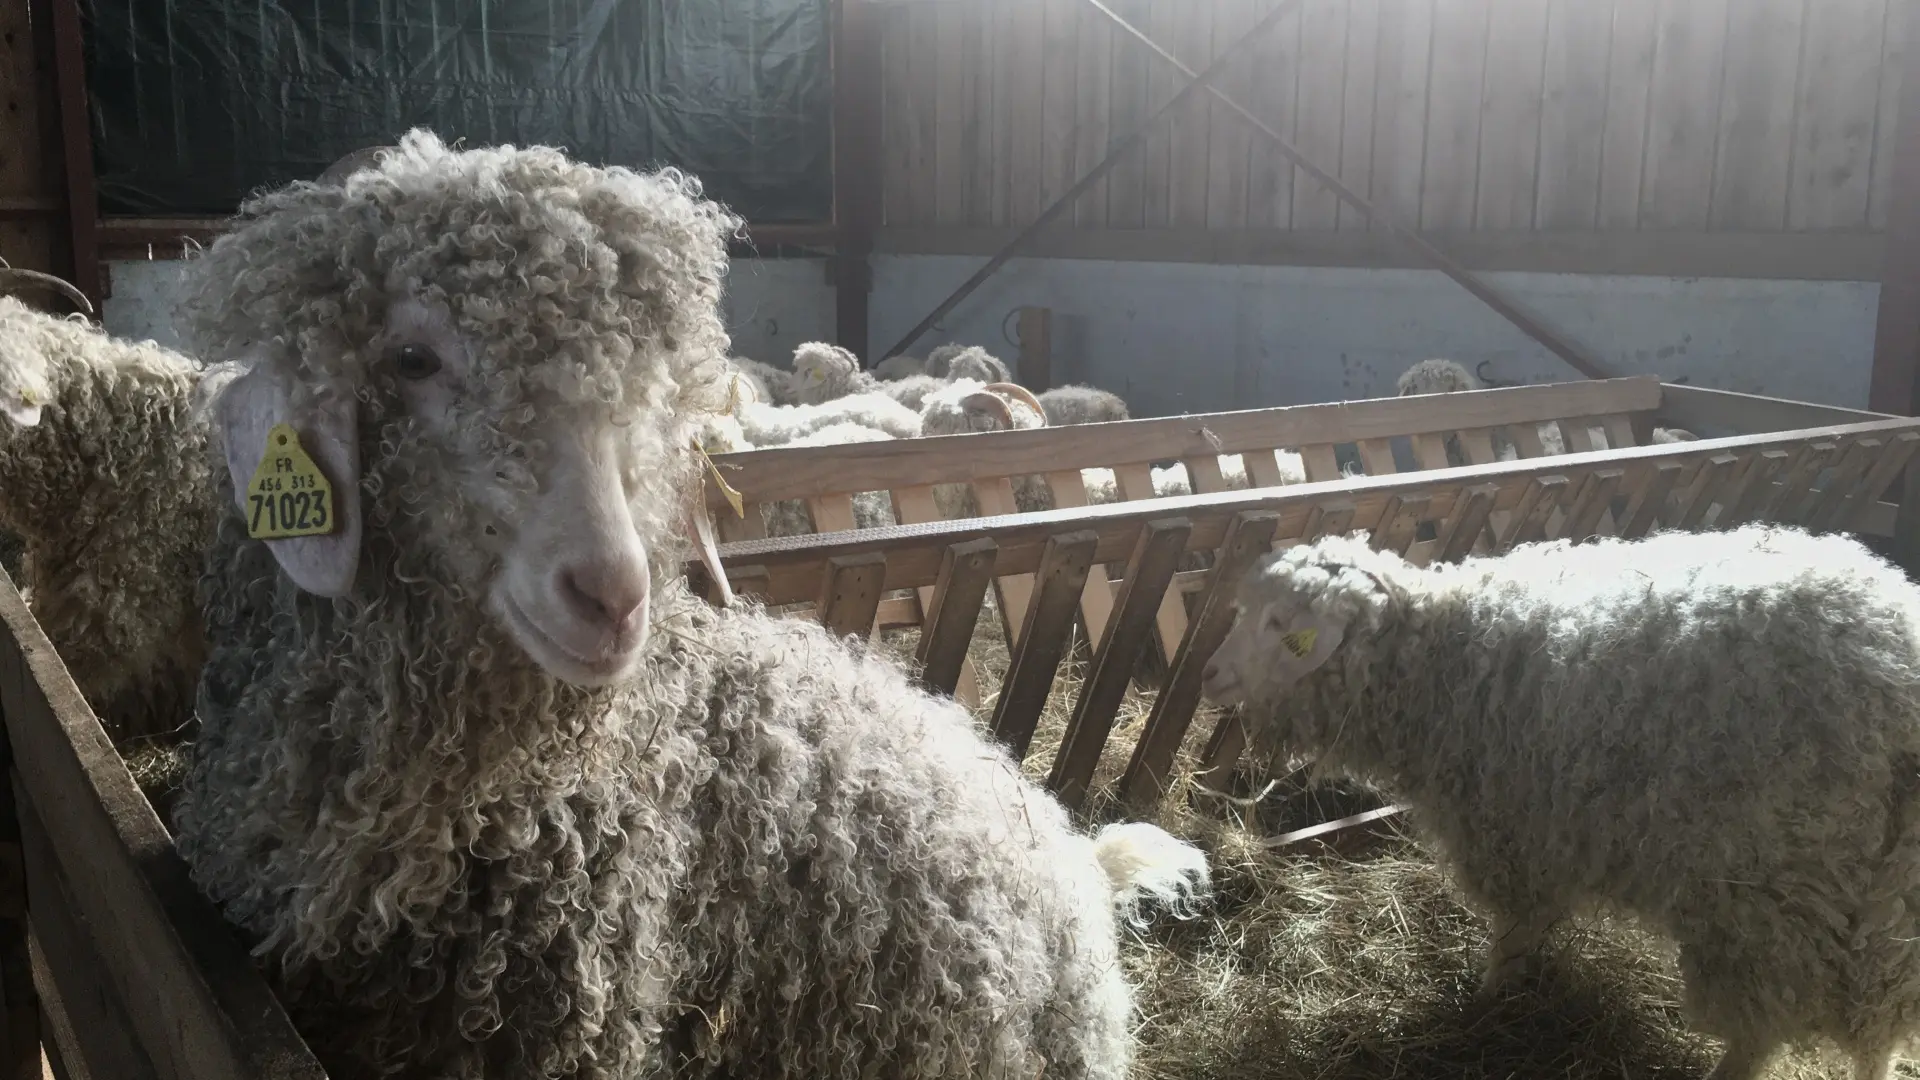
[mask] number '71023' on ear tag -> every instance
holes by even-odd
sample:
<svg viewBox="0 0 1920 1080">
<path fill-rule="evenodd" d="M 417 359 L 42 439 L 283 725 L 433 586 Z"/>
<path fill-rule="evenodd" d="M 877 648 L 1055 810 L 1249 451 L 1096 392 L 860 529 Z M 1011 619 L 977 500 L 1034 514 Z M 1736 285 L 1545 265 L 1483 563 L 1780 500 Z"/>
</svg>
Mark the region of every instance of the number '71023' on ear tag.
<svg viewBox="0 0 1920 1080">
<path fill-rule="evenodd" d="M 302 447 L 297 433 L 290 424 L 280 423 L 269 429 L 262 457 L 247 487 L 248 536 L 258 540 L 281 539 L 329 534 L 335 530 L 334 495 L 330 482 Z"/>
<path fill-rule="evenodd" d="M 1282 636 L 1281 640 L 1284 647 L 1297 658 L 1305 658 L 1312 650 L 1317 640 L 1317 629 L 1305 628 L 1288 633 Z"/>
</svg>

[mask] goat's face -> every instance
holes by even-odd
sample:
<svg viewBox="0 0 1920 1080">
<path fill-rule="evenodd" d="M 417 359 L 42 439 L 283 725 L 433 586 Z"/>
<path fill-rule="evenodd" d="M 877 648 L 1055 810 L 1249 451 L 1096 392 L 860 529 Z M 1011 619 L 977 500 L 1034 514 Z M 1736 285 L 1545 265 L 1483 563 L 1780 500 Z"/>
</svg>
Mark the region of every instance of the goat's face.
<svg viewBox="0 0 1920 1080">
<path fill-rule="evenodd" d="M 655 178 L 582 166 L 548 150 L 452 151 L 410 135 L 400 155 L 348 181 L 345 208 L 312 189 L 279 195 L 288 230 L 340 234 L 335 256 L 310 238 L 318 263 L 250 306 L 244 294 L 222 302 L 234 336 L 251 338 L 246 373 L 220 394 L 215 415 L 240 503 L 272 425 L 289 423 L 335 489 L 338 525 L 327 534 L 264 541 L 295 585 L 322 596 L 373 595 L 395 580 L 430 580 L 469 599 L 547 673 L 578 686 L 606 685 L 633 672 L 648 639 L 649 601 L 657 585 L 679 571 L 695 473 L 696 410 L 725 401 L 727 380 L 717 302 L 729 218 Z M 380 542 L 379 581 L 358 573 L 363 534 Z M 314 324 L 262 334 L 275 317 Z M 298 235 L 285 248 L 308 255 Z"/>
<path fill-rule="evenodd" d="M 1346 641 L 1376 631 L 1390 599 L 1381 578 L 1365 567 L 1373 554 L 1363 540 L 1338 535 L 1269 555 L 1248 572 L 1235 597 L 1233 625 L 1203 670 L 1203 693 L 1217 704 L 1229 706 L 1273 700 L 1328 663 Z"/>
<path fill-rule="evenodd" d="M 463 336 L 445 310 L 409 299 L 393 304 L 367 373 L 380 434 L 369 447 L 368 473 L 395 496 L 379 509 L 382 526 L 401 544 L 428 555 L 432 569 L 455 581 L 477 583 L 489 613 L 528 655 L 553 675 L 582 686 L 613 682 L 631 671 L 646 640 L 654 553 L 672 537 L 672 523 L 659 508 L 675 506 L 687 449 L 661 437 L 680 428 L 674 417 L 618 397 L 570 394 L 546 377 L 567 368 L 515 365 L 512 349 L 482 350 Z"/>
</svg>

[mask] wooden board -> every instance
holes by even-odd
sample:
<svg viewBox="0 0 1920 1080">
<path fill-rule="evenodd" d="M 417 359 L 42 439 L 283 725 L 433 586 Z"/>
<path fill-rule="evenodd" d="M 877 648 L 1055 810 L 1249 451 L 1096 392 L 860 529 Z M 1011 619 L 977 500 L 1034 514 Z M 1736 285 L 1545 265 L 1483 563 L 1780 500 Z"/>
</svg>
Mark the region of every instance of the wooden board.
<svg viewBox="0 0 1920 1080">
<path fill-rule="evenodd" d="M 1076 180 L 1094 168 L 1107 153 L 1110 134 L 1112 55 L 1115 33 L 1107 19 L 1086 12 L 1079 20 L 1075 56 L 1075 86 L 1074 175 Z M 1083 228 L 1106 226 L 1108 218 L 1109 180 L 1103 177 L 1078 199 L 1074 212 L 1075 223 Z"/>
<path fill-rule="evenodd" d="M 1601 170 L 1597 226 L 1602 229 L 1634 229 L 1639 228 L 1643 171 L 1645 165 L 1649 105 L 1660 0 L 1615 0 L 1608 66 L 1607 105 L 1601 152 Z"/>
<path fill-rule="evenodd" d="M 1206 226 L 1211 229 L 1239 228 L 1246 224 L 1249 157 L 1255 135 L 1250 124 L 1211 95 L 1207 95 L 1208 161 L 1207 165 Z M 1240 40 L 1262 8 L 1258 0 L 1217 0 L 1213 11 L 1211 52 L 1215 57 Z M 1250 56 L 1242 55 L 1219 79 L 1218 85 L 1235 100 L 1252 109 L 1261 104 L 1254 98 L 1254 63 Z"/>
<path fill-rule="evenodd" d="M 1709 218 L 1728 6 L 1736 0 L 1660 0 L 1649 111 L 1650 126 L 1641 190 L 1641 227 L 1673 229 L 1705 228 Z"/>
<path fill-rule="evenodd" d="M 1445 0 L 1436 4 L 1433 28 L 1430 91 L 1420 226 L 1427 229 L 1471 229 L 1474 223 L 1475 191 L 1482 116 L 1482 88 L 1485 80 L 1490 11 L 1493 0 Z"/>
<path fill-rule="evenodd" d="M 1726 65 L 1710 222 L 1713 228 L 1780 229 L 1786 227 L 1788 178 L 1794 123 L 1796 78 L 1787 78 L 1788 71 L 1799 75 L 1803 17 L 1808 6 L 1801 0 L 1743 0 L 1730 6 L 1726 47 Z"/>
<path fill-rule="evenodd" d="M 1309 0 L 1301 8 L 1303 41 L 1307 44 L 1301 55 L 1297 91 L 1295 145 L 1310 161 L 1337 172 L 1341 161 L 1348 5 L 1346 1 Z M 1337 224 L 1339 200 L 1335 192 L 1297 167 L 1293 174 L 1292 228 L 1302 230 L 1333 229 Z"/>
<path fill-rule="evenodd" d="M 1887 0 L 1822 0 L 1808 8 L 1803 74 L 1796 99 L 1787 221 L 1789 229 L 1866 227 L 1874 141 L 1873 125 L 1866 119 L 1874 112 L 1881 84 L 1878 60 L 1886 27 Z"/>
<path fill-rule="evenodd" d="M 98 944 L 102 980 L 120 1002 L 161 1079 L 322 1078 L 323 1073 L 227 925 L 191 884 L 186 866 L 12 584 L 0 575 L 0 707 L 26 796 L 39 813 L 53 851 L 76 856 L 64 861 L 76 914 L 87 921 Z"/>
<path fill-rule="evenodd" d="M 1500 0 L 1494 4 L 1489 26 L 1488 59 L 1482 89 L 1482 112 L 1474 227 L 1481 229 L 1532 229 L 1542 121 L 1546 38 L 1549 9 L 1545 0 Z"/>
<path fill-rule="evenodd" d="M 1369 198 L 1405 225 L 1419 224 L 1424 172 L 1431 39 L 1435 0 L 1380 0 L 1379 82 L 1374 125 L 1374 149 Z M 1384 228 L 1376 221 L 1371 228 Z"/>
<path fill-rule="evenodd" d="M 1380 92 L 1380 68 L 1379 57 L 1381 0 L 1348 0 L 1342 132 L 1337 174 L 1343 182 L 1360 193 L 1368 192 L 1371 180 L 1376 99 Z M 1338 227 L 1342 230 L 1365 230 L 1371 226 L 1367 216 L 1343 200 L 1338 203 Z"/>
<path fill-rule="evenodd" d="M 1548 7 L 1535 214 L 1535 226 L 1546 231 L 1586 230 L 1595 227 L 1608 99 L 1608 50 L 1603 47 L 1612 31 L 1613 4 L 1579 0 L 1550 0 Z"/>
<path fill-rule="evenodd" d="M 1250 48 L 1254 79 L 1248 110 L 1285 138 L 1294 139 L 1296 132 L 1296 106 L 1302 54 L 1302 14 L 1287 15 Z M 1247 223 L 1251 227 L 1290 227 L 1294 168 L 1289 160 L 1266 138 L 1256 138 L 1250 146 Z"/>
</svg>

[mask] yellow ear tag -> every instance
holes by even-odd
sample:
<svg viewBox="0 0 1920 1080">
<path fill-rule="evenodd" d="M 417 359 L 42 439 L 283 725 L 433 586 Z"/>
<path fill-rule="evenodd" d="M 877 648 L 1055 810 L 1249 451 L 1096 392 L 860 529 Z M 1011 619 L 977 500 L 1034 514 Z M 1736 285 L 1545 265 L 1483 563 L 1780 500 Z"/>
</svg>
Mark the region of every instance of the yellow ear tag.
<svg viewBox="0 0 1920 1080">
<path fill-rule="evenodd" d="M 1317 640 L 1317 629 L 1307 628 L 1285 634 L 1281 639 L 1283 646 L 1298 659 L 1304 659 L 1312 650 Z"/>
<path fill-rule="evenodd" d="M 301 446 L 296 431 L 283 422 L 269 429 L 264 454 L 248 485 L 248 535 L 255 539 L 278 539 L 329 534 L 335 529 L 333 490 L 327 478 Z"/>
</svg>

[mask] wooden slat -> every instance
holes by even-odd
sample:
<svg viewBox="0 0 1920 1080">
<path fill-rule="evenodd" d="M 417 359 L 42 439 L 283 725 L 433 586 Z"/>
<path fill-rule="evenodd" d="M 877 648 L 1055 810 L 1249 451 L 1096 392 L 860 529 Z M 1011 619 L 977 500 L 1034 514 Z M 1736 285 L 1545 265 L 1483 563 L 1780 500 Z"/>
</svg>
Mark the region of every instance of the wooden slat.
<svg viewBox="0 0 1920 1080">
<path fill-rule="evenodd" d="M 1112 34 L 1110 102 L 1110 135 L 1123 138 L 1146 119 L 1151 109 L 1151 61 L 1146 51 L 1124 33 Z M 1145 223 L 1145 179 L 1149 157 L 1166 155 L 1165 143 L 1150 136 L 1143 144 L 1120 159 L 1105 178 L 1108 190 L 1106 227 L 1113 228 L 1141 228 Z M 1153 0 L 1111 0 L 1110 8 L 1137 29 L 1149 27 Z M 1163 121 L 1157 134 L 1162 141 L 1165 137 Z"/>
<path fill-rule="evenodd" d="M 1303 50 L 1302 16 L 1295 15 L 1284 18 L 1250 49 L 1251 54 L 1244 62 L 1253 67 L 1253 90 L 1246 100 L 1258 115 L 1282 135 L 1292 140 L 1296 135 L 1296 102 Z M 1290 228 L 1295 168 L 1288 159 L 1267 140 L 1259 137 L 1250 144 L 1247 224 L 1251 227 Z"/>
<path fill-rule="evenodd" d="M 1233 601 L 1248 570 L 1271 548 L 1281 516 L 1270 512 L 1252 511 L 1234 516 L 1209 583 L 1207 593 L 1173 660 L 1164 687 L 1157 696 L 1121 783 L 1122 796 L 1132 807 L 1143 808 L 1158 800 L 1165 790 L 1167 779 L 1201 696 L 1202 671 L 1233 623 Z"/>
<path fill-rule="evenodd" d="M 1427 120 L 1434 0 L 1383 0 L 1380 14 L 1379 79 L 1374 128 L 1374 157 L 1371 175 L 1371 200 L 1401 222 L 1416 225 L 1420 222 Z M 1377 220 L 1371 226 L 1376 232 L 1385 229 Z"/>
<path fill-rule="evenodd" d="M 1204 94 L 1162 122 L 1171 135 L 1166 221 L 1174 227 L 1206 228 L 1208 222 L 1209 104 L 1212 96 Z M 1213 26 L 1217 8 L 1216 3 L 1194 4 L 1185 0 L 1164 1 L 1156 9 L 1171 8 L 1173 16 L 1173 34 L 1161 39 L 1177 57 L 1199 71 L 1211 60 Z M 1187 81 L 1174 71 L 1174 92 Z M 1153 63 L 1160 69 L 1171 71 L 1171 67 L 1156 59 Z"/>
<path fill-rule="evenodd" d="M 1306 445 L 1300 449 L 1303 466 L 1309 482 L 1326 482 L 1340 479 L 1341 472 L 1333 445 Z"/>
<path fill-rule="evenodd" d="M 982 538 L 949 546 L 943 554 L 939 576 L 926 605 L 927 616 L 916 652 L 921 682 L 933 691 L 951 695 L 957 688 L 997 554 L 997 546 L 991 538 Z"/>
<path fill-rule="evenodd" d="M 98 945 L 100 980 L 129 1008 L 129 1018 L 161 1080 L 320 1077 L 325 1076 L 220 915 L 201 897 L 169 838 L 11 583 L 0 577 L 0 618 L 8 632 L 0 635 L 0 707 L 27 799 L 39 812 L 52 850 L 75 855 L 62 864 L 69 876 L 75 916 L 86 921 Z"/>
<path fill-rule="evenodd" d="M 1487 62 L 1482 92 L 1482 115 L 1475 195 L 1475 227 L 1481 229 L 1531 229 L 1533 225 L 1542 115 L 1548 4 L 1543 0 L 1522 3 L 1495 3 L 1488 27 Z"/>
<path fill-rule="evenodd" d="M 1012 650 L 1011 664 L 1001 688 L 992 723 L 993 736 L 1011 749 L 1016 759 L 1025 758 L 1038 717 L 1043 710 L 1068 639 L 1077 602 L 1098 544 L 1099 534 L 1089 529 L 1053 535 L 1046 541 L 1036 577 L 1038 584 L 1035 601 L 1027 611 L 1020 644 Z"/>
<path fill-rule="evenodd" d="M 1211 493 L 1226 490 L 1227 486 L 1220 465 L 1219 458 L 1214 455 L 1197 455 L 1184 460 L 1183 464 L 1187 471 L 1191 488 L 1194 493 Z"/>
<path fill-rule="evenodd" d="M 940 513 L 930 485 L 914 485 L 890 491 L 896 521 L 903 525 L 919 524 L 940 520 Z M 955 681 L 944 684 L 947 692 L 969 707 L 977 705 L 980 699 L 979 679 L 964 642 L 959 647 L 959 666 Z M 930 585 L 916 589 L 922 612 L 931 613 L 934 606 L 934 589 Z M 969 618 L 969 635 L 977 613 L 977 608 Z"/>
<path fill-rule="evenodd" d="M 1868 471 L 1882 455 L 1886 445 L 1881 439 L 1863 438 L 1853 442 L 1832 471 L 1825 485 L 1801 523 L 1809 530 L 1819 532 L 1828 531 L 1829 526 L 1856 488 L 1860 486 Z"/>
<path fill-rule="evenodd" d="M 1002 5 L 1009 13 L 1002 27 L 1011 31 L 1007 38 L 996 43 L 995 54 L 1004 57 L 1008 77 L 996 90 L 996 112 L 1004 115 L 1003 129 L 1006 146 L 999 187 L 1005 192 L 1006 209 L 1003 221 L 1021 226 L 1037 217 L 1043 209 L 1044 141 L 1048 103 L 1044 78 L 1050 58 L 1045 55 L 1047 19 L 1045 0 L 1026 0 Z M 1005 108 L 999 108 L 1001 94 L 1005 99 Z M 1065 61 L 1071 66 L 1070 52 Z"/>
<path fill-rule="evenodd" d="M 1164 595 L 1193 528 L 1184 517 L 1148 522 L 1129 561 L 1120 595 L 1101 648 L 1094 656 L 1048 779 L 1048 787 L 1068 808 L 1080 807 L 1099 761 L 1116 713 L 1123 700 Z"/>
<path fill-rule="evenodd" d="M 1602 425 L 1610 450 L 1639 445 L 1630 418 L 1620 414 L 1610 414 L 1602 418 Z"/>
<path fill-rule="evenodd" d="M 1582 0 L 1548 0 L 1546 58 L 1544 69 L 1544 100 L 1540 126 L 1535 226 L 1544 231 L 1559 232 L 1592 229 L 1595 224 L 1607 103 L 1607 38 L 1612 29 L 1613 5 Z"/>
<path fill-rule="evenodd" d="M 1302 25 L 1303 47 L 1298 70 L 1295 146 L 1309 159 L 1336 170 L 1341 162 L 1342 110 L 1345 83 L 1346 39 L 1349 2 L 1335 3 L 1304 3 L 1297 17 Z M 1292 228 L 1326 230 L 1337 226 L 1339 197 L 1319 181 L 1296 169 L 1293 180 Z"/>
<path fill-rule="evenodd" d="M 1585 417 L 1558 421 L 1558 426 L 1562 434 L 1563 444 L 1567 452 L 1572 453 L 1590 452 L 1596 448 L 1588 421 Z"/>
<path fill-rule="evenodd" d="M 1670 496 L 1687 467 L 1678 461 L 1662 461 L 1654 464 L 1640 489 L 1626 511 L 1625 520 L 1618 534 L 1623 539 L 1637 539 L 1646 535 L 1667 513 Z"/>
<path fill-rule="evenodd" d="M 930 7 L 936 18 L 938 43 L 934 52 L 920 59 L 936 67 L 936 120 L 930 131 L 935 142 L 934 203 L 933 220 L 939 224 L 966 224 L 968 219 L 968 182 L 971 175 L 968 154 L 977 152 L 964 141 L 973 105 L 972 76 L 976 58 L 963 43 L 969 36 L 969 23 L 980 17 L 972 5 L 955 5 Z"/>
<path fill-rule="evenodd" d="M 1593 537 L 1602 515 L 1626 474 L 1622 469 L 1608 469 L 1593 473 L 1569 513 L 1560 536 L 1577 544 Z"/>
<path fill-rule="evenodd" d="M 1096 13 L 1084 12 L 1079 20 L 1075 56 L 1076 86 L 1075 90 L 1074 175 L 1076 179 L 1090 171 L 1106 156 L 1109 143 L 1111 58 L 1115 35 L 1110 22 Z M 1075 205 L 1075 221 L 1080 228 L 1104 228 L 1108 223 L 1109 179 L 1104 177 L 1092 184 Z"/>
<path fill-rule="evenodd" d="M 997 45 L 993 17 L 999 6 L 966 5 L 965 33 L 959 43 L 965 66 L 962 100 L 967 118 L 960 136 L 964 159 L 960 165 L 965 181 L 965 222 L 972 224 L 993 224 L 994 219 L 997 167 L 1004 167 L 993 124 L 995 94 L 1003 92 L 1004 83 L 995 72 L 996 61 L 1006 54 Z"/>
<path fill-rule="evenodd" d="M 1509 427 L 1509 433 L 1520 457 L 1528 459 L 1537 459 L 1548 456 L 1538 426 L 1531 423 L 1519 423 Z"/>
<path fill-rule="evenodd" d="M 831 635 L 838 638 L 854 635 L 865 637 L 871 630 L 882 594 L 885 575 L 885 554 L 876 552 L 862 555 L 838 557 L 829 560 L 821 593 L 816 603 L 816 617 Z"/>
<path fill-rule="evenodd" d="M 1424 495 L 1410 494 L 1403 497 L 1397 496 L 1390 499 L 1387 510 L 1383 511 L 1379 524 L 1370 536 L 1370 545 L 1376 550 L 1390 550 L 1404 557 L 1414 541 L 1420 521 L 1424 520 L 1430 507 L 1430 498 Z"/>
<path fill-rule="evenodd" d="M 1562 491 L 1568 482 L 1565 476 L 1532 476 L 1519 504 L 1510 517 L 1508 528 L 1499 540 L 1498 551 L 1508 551 L 1517 545 L 1539 539 L 1543 534 L 1547 521 Z"/>
<path fill-rule="evenodd" d="M 1155 228 L 1169 222 L 1173 143 L 1177 130 L 1196 123 L 1203 115 L 1203 102 L 1196 98 L 1152 127 L 1143 146 L 1133 152 L 1142 167 L 1141 225 Z M 1181 48 L 1182 26 L 1195 21 L 1195 5 L 1177 0 L 1148 0 L 1146 23 L 1134 23 L 1157 41 L 1169 46 L 1176 56 L 1189 55 Z M 1146 105 L 1149 112 L 1158 110 L 1178 92 L 1179 73 L 1161 59 L 1146 57 L 1147 87 Z M 1123 47 L 1144 52 L 1136 42 L 1123 42 Z"/>
<path fill-rule="evenodd" d="M 1888 448 L 1869 472 L 1852 499 L 1833 524 L 1835 528 L 1850 529 L 1858 528 L 1866 510 L 1874 504 L 1900 474 L 1920 447 L 1920 433 L 1900 432 L 1890 436 Z"/>
<path fill-rule="evenodd" d="M 857 527 L 852 505 L 851 495 L 842 493 L 807 498 L 806 503 L 816 532 L 847 531 Z"/>
<path fill-rule="evenodd" d="M 111 1080 L 153 1080 L 157 1075 L 121 1002 L 102 980 L 98 946 L 77 907 L 71 888 L 37 815 L 25 801 L 17 772 L 11 774 L 12 788 L 23 809 L 21 823 L 26 859 L 32 870 L 28 883 L 35 949 L 43 963 L 33 977 L 50 1021 L 49 1028 L 68 1074 Z M 38 1074 L 38 1052 L 33 1055 L 34 1074 Z"/>
<path fill-rule="evenodd" d="M 1365 439 L 1357 441 L 1357 449 L 1368 476 L 1379 476 L 1390 475 L 1396 471 L 1390 441 L 1385 439 Z"/>
<path fill-rule="evenodd" d="M 1894 169 L 1898 105 L 1901 100 L 1903 68 L 1915 44 L 1912 39 L 1914 15 L 1906 4 L 1889 4 L 1880 66 L 1879 117 L 1876 125 L 1868 220 L 1870 229 L 1879 232 L 1887 230 L 1889 205 L 1894 196 Z"/>
<path fill-rule="evenodd" d="M 1752 520 L 1756 512 L 1770 496 L 1773 484 L 1780 478 L 1794 456 L 1791 452 L 1783 450 L 1766 450 L 1753 455 L 1744 471 L 1737 491 L 1731 495 L 1731 501 L 1716 520 L 1716 529 L 1732 528 Z"/>
<path fill-rule="evenodd" d="M 1719 454 L 1711 457 L 1702 465 L 1696 483 L 1683 497 L 1677 520 L 1677 527 L 1684 531 L 1699 531 L 1709 508 L 1720 499 L 1735 479 L 1742 458 L 1735 454 Z"/>
<path fill-rule="evenodd" d="M 1490 513 L 1499 492 L 1499 484 L 1481 484 L 1467 490 L 1439 536 L 1436 559 L 1447 562 L 1457 562 L 1466 557 L 1488 525 Z"/>
<path fill-rule="evenodd" d="M 1642 186 L 1641 223 L 1643 227 L 1704 229 L 1709 222 L 1714 150 L 1718 126 L 1725 34 L 1729 4 L 1745 0 L 1665 0 L 1660 5 L 1649 114 L 1650 125 Z"/>
<path fill-rule="evenodd" d="M 1483 110 L 1482 91 L 1485 79 L 1491 0 L 1445 0 L 1436 5 L 1434 15 L 1424 181 L 1419 226 L 1426 229 L 1472 229 L 1474 222 L 1474 199 Z"/>
<path fill-rule="evenodd" d="M 1343 182 L 1364 193 L 1370 186 L 1376 98 L 1380 95 L 1379 43 L 1382 0 L 1349 0 L 1345 5 L 1347 15 L 1346 62 L 1341 142 L 1337 174 Z M 1338 206 L 1338 228 L 1342 230 L 1364 230 L 1370 226 L 1367 217 L 1342 200 Z"/>
<path fill-rule="evenodd" d="M 1082 625 L 1087 635 L 1090 648 L 1098 650 L 1114 603 L 1114 596 L 1109 584 L 1109 573 L 1104 563 L 1090 567 L 1086 585 L 1083 590 L 1080 606 Z M 1084 481 L 1079 469 L 1070 469 L 1045 474 L 1057 507 L 1075 507 L 1088 505 Z"/>
<path fill-rule="evenodd" d="M 1449 462 L 1446 450 L 1446 439 L 1442 435 L 1429 433 L 1414 436 L 1411 441 L 1415 458 L 1419 468 L 1424 470 L 1439 469 L 1449 467 Z"/>
<path fill-rule="evenodd" d="M 1241 229 L 1246 225 L 1248 168 L 1252 134 L 1251 127 L 1210 94 L 1207 98 L 1208 151 L 1206 225 L 1213 230 Z M 1217 56 L 1238 41 L 1263 6 L 1255 0 L 1217 0 L 1213 10 L 1211 56 Z M 1219 84 L 1235 101 L 1253 101 L 1253 63 L 1244 57 L 1220 77 Z"/>
<path fill-rule="evenodd" d="M 1087 29 L 1081 18 L 1081 5 L 1074 0 L 1039 0 L 1043 9 L 1042 48 L 1038 58 L 1043 68 L 1041 172 L 1037 206 L 1032 217 L 1071 187 L 1080 175 L 1075 168 L 1079 41 Z M 1016 218 L 1022 225 L 1028 218 Z"/>
<path fill-rule="evenodd" d="M 1808 7 L 1802 76 L 1798 79 L 1791 154 L 1793 168 L 1788 199 L 1787 227 L 1794 230 L 1866 228 L 1874 136 L 1872 122 L 1880 85 L 1879 62 L 1888 0 L 1824 0 Z"/>
<path fill-rule="evenodd" d="M 1023 573 L 997 577 L 993 586 L 1007 641 L 1010 648 L 1019 644 L 1019 634 L 1032 593 L 1034 578 Z M 1010 481 L 1005 475 L 973 481 L 972 487 L 983 516 L 1013 515 L 1017 510 Z"/>
<path fill-rule="evenodd" d="M 1827 468 L 1838 451 L 1838 444 L 1832 441 L 1822 440 L 1809 443 L 1805 452 L 1796 461 L 1784 480 L 1775 488 L 1761 512 L 1762 520 L 1786 523 L 1798 522 L 1800 509 L 1820 472 Z"/>
<path fill-rule="evenodd" d="M 1602 229 L 1638 229 L 1639 224 L 1657 24 L 1660 0 L 1614 0 L 1612 18 L 1605 124 L 1601 136 L 1601 175 L 1597 226 Z"/>
<path fill-rule="evenodd" d="M 924 621 L 923 609 L 916 594 L 910 593 L 904 596 L 883 598 L 877 607 L 872 632 L 876 634 L 887 630 L 921 627 Z"/>
<path fill-rule="evenodd" d="M 1243 457 L 1243 464 L 1248 475 L 1251 486 L 1258 487 L 1280 486 L 1292 480 L 1283 475 L 1275 451 L 1265 450 L 1246 451 Z"/>
<path fill-rule="evenodd" d="M 1725 47 L 1726 57 L 1710 223 L 1714 229 L 1752 228 L 1785 229 L 1795 87 L 1799 79 L 1802 24 L 1807 5 L 1801 0 L 1742 0 L 1729 5 Z"/>
</svg>

